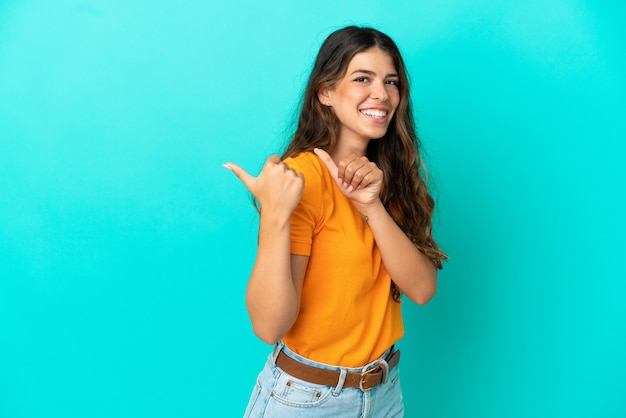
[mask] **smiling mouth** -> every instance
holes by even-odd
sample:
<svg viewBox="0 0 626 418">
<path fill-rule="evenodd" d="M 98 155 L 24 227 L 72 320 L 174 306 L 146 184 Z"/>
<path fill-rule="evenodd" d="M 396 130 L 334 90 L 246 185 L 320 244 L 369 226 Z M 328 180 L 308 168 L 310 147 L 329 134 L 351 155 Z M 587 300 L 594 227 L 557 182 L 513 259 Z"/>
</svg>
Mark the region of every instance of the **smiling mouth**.
<svg viewBox="0 0 626 418">
<path fill-rule="evenodd" d="M 365 109 L 360 111 L 362 114 L 366 115 L 375 119 L 384 120 L 387 115 L 387 111 L 381 110 L 369 109 Z"/>
</svg>

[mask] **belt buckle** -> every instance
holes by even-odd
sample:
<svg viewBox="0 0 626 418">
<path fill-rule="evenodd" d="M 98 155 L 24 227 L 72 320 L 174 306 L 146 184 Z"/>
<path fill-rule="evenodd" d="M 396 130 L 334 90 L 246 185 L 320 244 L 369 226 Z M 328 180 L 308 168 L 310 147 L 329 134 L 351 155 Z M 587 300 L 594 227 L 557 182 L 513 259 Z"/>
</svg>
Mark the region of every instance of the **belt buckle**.
<svg viewBox="0 0 626 418">
<path fill-rule="evenodd" d="M 386 382 L 388 373 L 388 367 L 387 362 L 383 361 L 377 365 L 377 366 L 367 370 L 361 372 L 361 376 L 359 382 L 359 387 L 361 391 L 366 392 L 370 391 L 374 387 L 378 385 L 367 388 L 363 387 L 365 376 L 377 372 L 380 368 L 382 371 L 382 381 L 378 384 L 382 384 Z"/>
</svg>

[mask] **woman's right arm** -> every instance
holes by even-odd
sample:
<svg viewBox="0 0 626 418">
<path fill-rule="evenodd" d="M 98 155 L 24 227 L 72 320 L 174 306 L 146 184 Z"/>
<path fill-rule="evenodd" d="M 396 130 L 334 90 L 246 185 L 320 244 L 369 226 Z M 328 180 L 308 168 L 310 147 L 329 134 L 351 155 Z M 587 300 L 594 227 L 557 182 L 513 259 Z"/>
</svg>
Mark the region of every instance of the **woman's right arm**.
<svg viewBox="0 0 626 418">
<path fill-rule="evenodd" d="M 223 166 L 233 171 L 260 203 L 261 209 L 257 257 L 249 281 L 246 294 L 246 304 L 255 334 L 266 343 L 274 344 L 287 333 L 297 318 L 304 275 L 308 262 L 308 256 L 290 255 L 290 217 L 300 200 L 304 186 L 304 178 L 281 161 L 276 155 L 269 157 L 257 179 L 238 166 L 229 162 Z"/>
</svg>

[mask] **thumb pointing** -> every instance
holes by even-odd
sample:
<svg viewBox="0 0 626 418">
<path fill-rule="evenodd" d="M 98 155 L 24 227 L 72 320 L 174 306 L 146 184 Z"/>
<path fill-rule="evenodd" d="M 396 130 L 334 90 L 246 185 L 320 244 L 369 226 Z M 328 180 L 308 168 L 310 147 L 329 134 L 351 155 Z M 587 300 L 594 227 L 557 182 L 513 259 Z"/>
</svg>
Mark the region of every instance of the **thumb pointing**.
<svg viewBox="0 0 626 418">
<path fill-rule="evenodd" d="M 332 176 L 337 180 L 337 176 L 338 170 L 337 166 L 329 154 L 325 151 L 315 147 L 314 152 L 321 160 L 326 166 Z"/>
<path fill-rule="evenodd" d="M 242 168 L 234 163 L 229 162 L 222 165 L 234 173 L 242 182 L 248 190 L 250 190 L 256 178 L 252 176 L 248 173 Z"/>
</svg>

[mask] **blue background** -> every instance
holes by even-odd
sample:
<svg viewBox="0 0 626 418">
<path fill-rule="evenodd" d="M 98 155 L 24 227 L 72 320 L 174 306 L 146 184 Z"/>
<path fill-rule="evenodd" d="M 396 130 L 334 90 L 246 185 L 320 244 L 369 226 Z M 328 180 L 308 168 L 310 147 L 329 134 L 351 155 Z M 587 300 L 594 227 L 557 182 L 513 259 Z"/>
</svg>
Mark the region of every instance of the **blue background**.
<svg viewBox="0 0 626 418">
<path fill-rule="evenodd" d="M 372 25 L 392 35 L 402 50 L 410 73 L 417 120 L 438 205 L 435 237 L 451 257 L 441 274 L 438 295 L 425 307 L 404 303 L 406 337 L 400 342 L 407 417 L 626 417 L 626 314 L 624 190 L 626 67 L 624 49 L 626 8 L 622 2 L 546 0 L 515 2 L 481 0 L 369 2 L 265 2 L 4 0 L 0 4 L 0 418 L 241 416 L 256 376 L 270 349 L 254 337 L 244 307 L 244 290 L 255 252 L 257 218 L 244 187 L 220 164 L 231 160 L 256 173 L 269 153 L 280 152 L 288 138 L 299 96 L 318 47 L 331 31 L 349 23 Z"/>
</svg>

